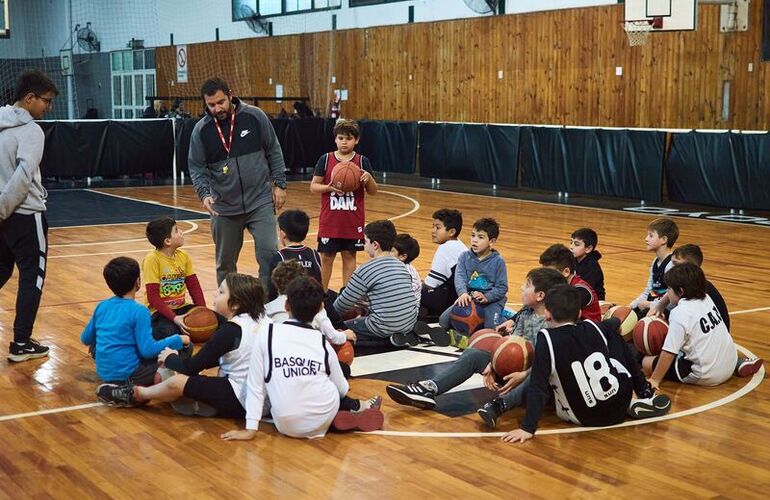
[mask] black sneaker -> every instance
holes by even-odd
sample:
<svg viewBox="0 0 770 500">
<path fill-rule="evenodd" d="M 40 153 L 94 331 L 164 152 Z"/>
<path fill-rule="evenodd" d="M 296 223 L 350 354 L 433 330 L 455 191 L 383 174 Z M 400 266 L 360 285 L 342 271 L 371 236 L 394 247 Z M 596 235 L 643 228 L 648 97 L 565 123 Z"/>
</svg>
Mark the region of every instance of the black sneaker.
<svg viewBox="0 0 770 500">
<path fill-rule="evenodd" d="M 109 406 L 122 407 L 133 407 L 136 403 L 134 396 L 134 383 L 129 379 L 126 383 L 120 384 L 114 384 L 108 383 L 102 384 L 97 388 L 96 393 L 99 401 Z"/>
<path fill-rule="evenodd" d="M 424 337 L 430 337 L 431 340 L 436 346 L 445 347 L 450 345 L 450 337 L 447 331 L 440 327 L 431 327 L 427 322 L 419 321 L 415 324 L 414 331 L 417 336 Z"/>
<path fill-rule="evenodd" d="M 627 412 L 630 417 L 636 419 L 640 419 L 661 416 L 667 414 L 671 407 L 671 401 L 669 397 L 662 394 L 660 394 L 650 398 L 638 399 L 632 399 Z"/>
<path fill-rule="evenodd" d="M 390 336 L 390 340 L 391 344 L 397 347 L 413 346 L 417 346 L 419 343 L 419 339 L 413 331 L 408 333 L 396 333 Z"/>
<path fill-rule="evenodd" d="M 8 359 L 13 362 L 22 362 L 27 360 L 45 357 L 49 355 L 49 347 L 41 345 L 33 339 L 29 339 L 26 343 L 22 344 L 11 342 L 9 346 L 9 352 Z"/>
<path fill-rule="evenodd" d="M 491 429 L 495 429 L 499 418 L 505 411 L 505 402 L 500 398 L 496 398 L 486 403 L 482 408 L 477 410 L 477 414 L 481 417 L 487 427 Z"/>
<path fill-rule="evenodd" d="M 413 406 L 422 409 L 432 409 L 436 407 L 435 393 L 429 390 L 419 383 L 413 383 L 406 385 L 388 385 L 386 388 L 387 394 L 396 402 L 403 405 Z"/>
</svg>

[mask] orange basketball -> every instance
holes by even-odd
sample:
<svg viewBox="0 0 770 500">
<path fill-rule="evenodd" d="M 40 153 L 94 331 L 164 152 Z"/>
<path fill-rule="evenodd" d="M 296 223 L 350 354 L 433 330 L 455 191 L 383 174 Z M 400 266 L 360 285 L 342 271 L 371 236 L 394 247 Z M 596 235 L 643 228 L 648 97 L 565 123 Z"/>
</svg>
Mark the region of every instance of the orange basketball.
<svg viewBox="0 0 770 500">
<path fill-rule="evenodd" d="M 633 340 L 635 345 L 638 350 L 646 355 L 651 355 L 655 356 L 661 353 L 668 330 L 668 323 L 660 318 L 654 317 L 645 317 L 637 323 L 633 331 Z"/>
<path fill-rule="evenodd" d="M 620 324 L 618 332 L 623 338 L 626 341 L 630 341 L 636 324 L 638 320 L 636 313 L 628 306 L 614 306 L 609 309 L 605 319 L 616 318 L 620 320 Z"/>
<path fill-rule="evenodd" d="M 450 313 L 450 322 L 453 329 L 458 333 L 465 335 L 469 335 L 483 327 L 484 323 L 484 307 L 472 300 L 468 306 L 462 306 L 455 304 Z"/>
<path fill-rule="evenodd" d="M 355 354 L 353 345 L 348 340 L 344 344 L 336 345 L 332 344 L 332 346 L 335 350 L 337 354 L 339 361 L 350 366 L 353 362 Z"/>
<path fill-rule="evenodd" d="M 491 353 L 493 348 L 502 337 L 502 336 L 493 329 L 481 329 L 473 334 L 469 339 L 468 348 L 472 348 L 486 351 Z"/>
<path fill-rule="evenodd" d="M 531 366 L 534 353 L 534 348 L 532 343 L 522 337 L 515 335 L 511 335 L 498 340 L 492 351 L 492 367 L 496 374 L 502 377 L 512 373 L 525 371 Z"/>
<path fill-rule="evenodd" d="M 218 319 L 215 312 L 205 307 L 197 306 L 184 315 L 184 323 L 190 335 L 191 341 L 195 343 L 199 343 L 206 342 L 216 330 L 218 326 Z"/>
<path fill-rule="evenodd" d="M 361 170 L 356 164 L 348 161 L 344 161 L 339 163 L 333 168 L 331 176 L 331 186 L 345 192 L 351 192 L 355 191 L 359 188 L 361 175 L 362 175 Z"/>
</svg>

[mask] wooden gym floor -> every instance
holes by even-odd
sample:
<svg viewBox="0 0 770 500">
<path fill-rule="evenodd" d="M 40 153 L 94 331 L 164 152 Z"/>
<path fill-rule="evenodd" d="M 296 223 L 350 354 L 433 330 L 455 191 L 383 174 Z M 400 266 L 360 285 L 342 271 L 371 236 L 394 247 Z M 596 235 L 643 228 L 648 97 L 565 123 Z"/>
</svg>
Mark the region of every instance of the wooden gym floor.
<svg viewBox="0 0 770 500">
<path fill-rule="evenodd" d="M 445 496 L 483 498 L 524 496 L 531 497 L 766 497 L 770 482 L 767 438 L 770 434 L 770 394 L 762 371 L 753 378 L 734 379 L 717 388 L 688 387 L 666 382 L 662 388 L 675 401 L 670 420 L 609 429 L 587 430 L 563 424 L 552 415 L 546 418 L 536 439 L 523 445 L 508 445 L 484 430 L 475 413 L 455 417 L 398 406 L 386 397 L 383 380 L 359 378 L 351 381 L 353 396 L 384 395 L 385 432 L 375 435 L 330 435 L 314 442 L 280 437 L 270 425 L 264 423 L 256 440 L 245 443 L 222 442 L 218 434 L 243 424 L 230 420 L 181 417 L 163 403 L 140 409 L 111 409 L 95 402 L 96 377 L 92 361 L 78 337 L 96 304 L 110 295 L 101 277 L 102 266 L 115 255 L 126 255 L 140 260 L 149 249 L 142 222 L 112 225 L 55 228 L 50 231 L 49 271 L 34 336 L 52 347 L 50 359 L 11 365 L 2 357 L 0 369 L 0 497 L 184 497 L 188 498 L 291 497 L 407 498 Z M 400 232 L 409 232 L 421 242 L 422 252 L 415 265 L 425 277 L 435 248 L 430 241 L 431 213 L 441 206 L 462 209 L 465 223 L 461 238 L 467 242 L 473 220 L 482 216 L 495 216 L 503 228 L 497 245 L 508 265 L 510 303 L 520 302 L 519 286 L 545 246 L 568 241 L 572 229 L 590 225 L 599 233 L 608 300 L 626 304 L 644 287 L 652 255 L 644 251 L 643 236 L 653 216 L 383 185 L 378 196 L 367 198 L 367 220 L 392 218 Z M 766 333 L 770 320 L 770 282 L 766 274 L 770 228 L 679 217 L 680 243 L 698 243 L 706 254 L 705 271 L 724 296 L 730 309 L 735 342 L 747 350 L 768 359 L 770 346 Z M 208 300 L 215 289 L 214 249 L 207 220 L 179 222 Z M 190 186 L 108 189 L 102 192 L 199 211 L 201 206 Z M 424 363 L 430 348 L 362 358 L 354 362 L 354 375 Z M 305 209 L 313 218 L 311 233 L 317 229 L 318 197 L 309 193 L 307 182 L 290 184 L 287 207 Z M 10 341 L 16 289 L 15 276 L 0 293 L 3 342 Z M 251 243 L 245 243 L 240 262 L 240 271 L 257 274 Z M 497 430 L 512 430 L 524 413 L 520 408 L 505 415 Z M 338 262 L 331 287 L 341 284 Z"/>
</svg>

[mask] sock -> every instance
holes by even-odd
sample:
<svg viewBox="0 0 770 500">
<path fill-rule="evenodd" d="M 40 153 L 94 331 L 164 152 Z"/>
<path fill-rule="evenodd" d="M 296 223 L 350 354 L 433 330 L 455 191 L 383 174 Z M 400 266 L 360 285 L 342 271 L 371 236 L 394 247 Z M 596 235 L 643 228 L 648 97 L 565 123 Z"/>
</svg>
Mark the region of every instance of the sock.
<svg viewBox="0 0 770 500">
<path fill-rule="evenodd" d="M 423 380 L 425 381 L 421 381 L 418 383 L 426 389 L 434 393 L 434 394 L 438 393 L 438 388 L 436 384 L 433 380 Z"/>
</svg>

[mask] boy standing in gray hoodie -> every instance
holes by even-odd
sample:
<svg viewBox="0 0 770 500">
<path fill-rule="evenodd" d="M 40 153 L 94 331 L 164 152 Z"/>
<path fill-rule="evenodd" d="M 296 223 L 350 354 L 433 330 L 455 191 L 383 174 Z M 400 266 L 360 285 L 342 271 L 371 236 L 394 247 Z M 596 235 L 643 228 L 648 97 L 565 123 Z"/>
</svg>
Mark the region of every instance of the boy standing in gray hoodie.
<svg viewBox="0 0 770 500">
<path fill-rule="evenodd" d="M 44 150 L 45 138 L 43 131 L 33 120 L 42 118 L 50 110 L 52 102 L 58 91 L 54 83 L 43 73 L 37 70 L 30 70 L 22 73 L 17 80 L 14 96 L 15 104 L 0 107 L 0 289 L 10 279 L 15 264 L 19 269 L 19 279 L 14 326 L 14 340 L 10 343 L 8 359 L 14 363 L 47 356 L 50 349 L 31 338 L 34 323 L 39 306 L 46 272 L 47 256 L 47 224 L 45 216 L 47 193 L 41 182 L 40 164 Z"/>
</svg>

